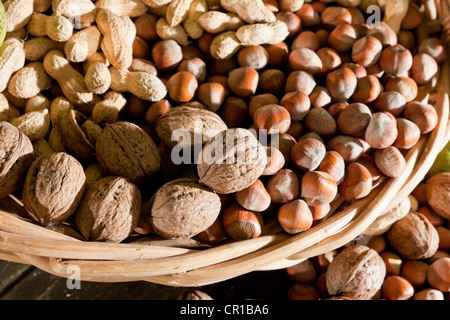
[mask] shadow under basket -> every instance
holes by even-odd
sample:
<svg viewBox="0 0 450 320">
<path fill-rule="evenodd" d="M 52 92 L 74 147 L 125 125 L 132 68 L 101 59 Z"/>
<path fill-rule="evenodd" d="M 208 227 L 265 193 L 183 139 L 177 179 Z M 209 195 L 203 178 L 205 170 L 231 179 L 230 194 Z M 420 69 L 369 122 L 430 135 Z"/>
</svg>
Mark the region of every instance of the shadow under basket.
<svg viewBox="0 0 450 320">
<path fill-rule="evenodd" d="M 435 107 L 440 120 L 434 131 L 422 137 L 415 147 L 409 150 L 405 156 L 407 164 L 404 172 L 400 177 L 387 180 L 378 186 L 365 198 L 354 202 L 343 209 L 341 207 L 342 199 L 335 200 L 331 206 L 332 213 L 327 219 L 308 230 L 296 235 L 291 235 L 281 232 L 273 234 L 268 232 L 255 239 L 240 241 L 228 241 L 214 247 L 200 247 L 178 246 L 166 241 L 147 243 L 137 241 L 119 244 L 84 241 L 72 236 L 68 233 L 41 227 L 27 218 L 20 200 L 12 196 L 0 200 L 0 259 L 8 261 L 32 265 L 46 272 L 62 277 L 72 277 L 76 270 L 84 281 L 111 282 L 145 281 L 170 286 L 193 287 L 211 284 L 234 278 L 254 271 L 275 270 L 288 267 L 310 258 L 339 248 L 360 236 L 378 216 L 396 205 L 411 193 L 418 184 L 422 182 L 440 152 L 450 139 L 449 107 L 450 73 L 449 60 L 441 66 L 436 97 Z M 441 8 L 429 6 L 430 1 L 421 1 L 427 4 L 426 23 L 442 29 L 440 17 L 448 17 L 450 12 L 448 0 L 441 0 Z M 448 23 L 441 33 L 450 32 L 450 27 Z"/>
</svg>

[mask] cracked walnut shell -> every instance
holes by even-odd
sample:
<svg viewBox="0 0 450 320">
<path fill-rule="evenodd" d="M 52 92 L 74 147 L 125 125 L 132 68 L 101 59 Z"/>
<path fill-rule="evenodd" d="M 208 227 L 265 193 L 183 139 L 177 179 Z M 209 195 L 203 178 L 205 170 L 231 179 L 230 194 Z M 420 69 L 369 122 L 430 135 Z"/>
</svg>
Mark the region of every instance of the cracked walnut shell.
<svg viewBox="0 0 450 320">
<path fill-rule="evenodd" d="M 78 160 L 66 153 L 61 152 L 43 155 L 37 158 L 32 164 L 28 171 L 22 194 L 22 200 L 25 208 L 31 217 L 36 221 L 45 226 L 63 222 L 75 212 L 84 194 L 86 178 L 83 167 Z"/>
<path fill-rule="evenodd" d="M 243 190 L 253 184 L 262 174 L 265 168 L 267 160 L 266 150 L 256 138 L 249 130 L 240 128 L 224 130 L 214 137 L 211 141 L 206 144 L 201 152 L 197 166 L 200 183 L 204 184 L 220 194 L 228 194 Z"/>
<path fill-rule="evenodd" d="M 116 243 L 121 242 L 129 236 L 137 226 L 141 210 L 142 200 L 140 189 L 127 178 L 110 176 L 99 180 L 87 190 L 85 195 L 76 213 L 76 223 L 81 233 L 87 240 Z"/>
<path fill-rule="evenodd" d="M 151 199 L 151 211 L 149 220 L 153 228 L 157 233 L 166 238 L 190 238 L 209 228 L 216 221 L 221 209 L 221 202 L 220 198 L 215 192 L 200 184 L 195 180 L 188 178 L 180 178 L 167 183 L 158 189 Z"/>
</svg>

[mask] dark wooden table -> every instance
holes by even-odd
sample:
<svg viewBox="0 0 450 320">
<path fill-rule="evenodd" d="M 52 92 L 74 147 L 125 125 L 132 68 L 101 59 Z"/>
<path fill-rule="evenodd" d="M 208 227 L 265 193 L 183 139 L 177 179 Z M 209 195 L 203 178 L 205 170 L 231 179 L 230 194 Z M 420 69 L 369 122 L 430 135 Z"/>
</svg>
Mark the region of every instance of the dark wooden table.
<svg viewBox="0 0 450 320">
<path fill-rule="evenodd" d="M 255 272 L 222 282 L 198 288 L 182 288 L 159 285 L 143 281 L 118 283 L 81 282 L 81 289 L 69 289 L 67 285 L 67 279 L 58 277 L 47 273 L 33 266 L 3 261 L 0 260 L 0 300 L 176 300 L 184 293 L 196 289 L 200 290 L 208 294 L 215 300 L 243 300 L 247 299 L 266 300 L 286 300 L 286 296 L 290 283 L 286 276 L 285 270 Z"/>
</svg>

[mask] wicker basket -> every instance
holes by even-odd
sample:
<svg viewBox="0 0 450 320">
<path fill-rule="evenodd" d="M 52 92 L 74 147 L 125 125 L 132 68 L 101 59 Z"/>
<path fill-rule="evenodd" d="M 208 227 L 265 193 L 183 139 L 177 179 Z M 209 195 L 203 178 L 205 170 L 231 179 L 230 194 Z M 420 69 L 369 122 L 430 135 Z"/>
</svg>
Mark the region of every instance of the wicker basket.
<svg viewBox="0 0 450 320">
<path fill-rule="evenodd" d="M 393 207 L 410 194 L 417 184 L 423 180 L 438 154 L 450 139 L 449 106 L 449 95 L 450 87 L 449 76 L 450 70 L 448 60 L 440 69 L 440 77 L 435 105 L 440 121 L 433 132 L 421 138 L 418 144 L 406 154 L 407 167 L 402 176 L 385 182 L 375 188 L 367 198 L 357 201 L 340 210 L 341 198 L 332 203 L 332 214 L 324 221 L 305 232 L 292 236 L 277 231 L 276 224 L 268 224 L 264 233 L 259 238 L 237 242 L 229 241 L 215 247 L 195 247 L 171 241 L 133 242 L 116 244 L 84 241 L 74 236 L 70 229 L 51 230 L 37 225 L 30 220 L 19 199 L 11 197 L 0 200 L 0 259 L 32 265 L 44 271 L 62 277 L 69 277 L 73 275 L 73 266 L 79 268 L 82 280 L 104 282 L 146 281 L 171 286 L 195 287 L 215 283 L 229 279 L 254 271 L 282 269 L 331 250 L 337 249 L 361 235 L 380 214 Z M 438 19 L 450 16 L 450 5 L 448 0 L 423 0 L 427 11 L 427 19 L 422 36 L 426 38 L 427 30 L 442 30 L 441 22 L 446 25 L 447 39 L 450 34 L 450 26 L 449 19 Z M 389 12 L 394 21 L 398 24 L 405 12 Z"/>
</svg>

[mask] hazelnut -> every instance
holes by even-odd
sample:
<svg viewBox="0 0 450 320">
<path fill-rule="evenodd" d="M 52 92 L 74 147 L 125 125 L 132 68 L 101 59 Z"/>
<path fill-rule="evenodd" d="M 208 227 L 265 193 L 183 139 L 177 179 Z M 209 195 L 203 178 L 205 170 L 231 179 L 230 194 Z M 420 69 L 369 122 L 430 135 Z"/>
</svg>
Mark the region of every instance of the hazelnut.
<svg viewBox="0 0 450 320">
<path fill-rule="evenodd" d="M 294 92 L 289 92 L 284 95 L 279 103 L 282 106 L 290 113 L 291 119 L 295 121 L 299 121 L 303 120 L 310 110 L 311 104 L 309 97 L 304 92 L 300 91 L 292 91 Z"/>
<path fill-rule="evenodd" d="M 406 104 L 406 100 L 404 96 L 400 93 L 395 91 L 385 91 L 380 94 L 378 98 L 374 101 L 373 106 L 375 111 L 382 112 L 386 111 L 391 113 L 394 117 L 399 117 L 403 111 Z"/>
<path fill-rule="evenodd" d="M 351 23 L 352 16 L 349 10 L 342 6 L 329 6 L 331 7 L 326 7 L 320 15 L 321 19 L 322 26 L 326 29 L 331 31 L 341 22 L 345 22 L 349 24 Z"/>
<path fill-rule="evenodd" d="M 388 148 L 376 150 L 374 154 L 374 158 L 377 168 L 385 175 L 389 177 L 394 178 L 401 176 L 404 171 L 406 167 L 406 162 L 404 157 L 400 151 L 394 146 L 389 146 Z"/>
<path fill-rule="evenodd" d="M 373 36 L 377 38 L 383 45 L 384 47 L 389 46 L 393 46 L 397 44 L 397 34 L 386 22 L 382 21 L 377 26 L 371 25 L 369 25 L 367 31 L 366 36 Z"/>
<path fill-rule="evenodd" d="M 254 69 L 250 67 L 241 67 L 233 70 L 229 73 L 228 78 L 228 84 L 232 92 L 239 97 L 243 98 L 247 98 L 253 95 L 256 91 L 258 84 L 259 80 L 259 76 L 258 72 Z"/>
<path fill-rule="evenodd" d="M 222 224 L 222 216 L 219 215 L 212 225 L 206 229 L 195 236 L 194 239 L 203 243 L 205 243 L 213 246 L 218 244 L 223 241 L 226 237 L 226 234 Z"/>
<path fill-rule="evenodd" d="M 413 100 L 417 97 L 418 93 L 418 88 L 417 84 L 412 78 L 406 77 L 395 77 L 388 81 L 385 85 L 385 91 L 394 91 L 398 92 L 403 95 L 404 99 L 405 97 L 406 102 L 409 102 Z"/>
<path fill-rule="evenodd" d="M 379 96 L 382 90 L 381 84 L 379 79 L 372 75 L 368 75 L 363 77 L 358 78 L 356 90 L 352 96 L 353 100 L 357 102 L 368 104 L 376 100 Z"/>
<path fill-rule="evenodd" d="M 424 19 L 423 13 L 421 12 L 419 7 L 415 4 L 414 3 L 410 3 L 406 15 L 402 21 L 401 26 L 402 29 L 409 30 L 418 28 L 422 23 Z"/>
<path fill-rule="evenodd" d="M 367 127 L 365 133 L 365 141 L 372 147 L 376 149 L 381 149 L 386 148 L 390 146 L 394 143 L 397 138 L 398 134 L 397 128 L 396 119 L 393 115 L 388 112 L 378 112 L 373 114 Z"/>
<path fill-rule="evenodd" d="M 295 139 L 296 139 L 300 138 L 303 132 L 303 127 L 302 122 L 298 121 L 291 121 L 291 124 L 288 131 L 286 133 L 290 135 Z"/>
<path fill-rule="evenodd" d="M 354 162 L 347 165 L 345 172 L 345 178 L 339 186 L 339 191 L 342 196 L 347 200 L 356 200 L 365 197 L 369 194 L 372 189 L 372 177 L 368 169 L 362 165 L 358 163 Z"/>
<path fill-rule="evenodd" d="M 415 146 L 421 137 L 421 133 L 419 127 L 413 122 L 407 119 L 401 118 L 397 118 L 397 128 L 398 134 L 397 138 L 394 143 L 394 146 L 400 149 L 410 149 Z"/>
<path fill-rule="evenodd" d="M 387 251 L 383 251 L 380 255 L 385 265 L 386 269 L 386 277 L 394 275 L 398 276 L 399 274 L 400 276 L 401 268 L 403 262 L 402 258 L 400 256 L 393 252 Z"/>
<path fill-rule="evenodd" d="M 419 212 L 425 216 L 431 223 L 433 226 L 437 228 L 444 225 L 445 221 L 445 219 L 437 214 L 437 213 L 428 206 L 426 205 L 420 207 L 414 212 Z M 443 240 L 441 236 L 439 240 Z"/>
<path fill-rule="evenodd" d="M 317 273 L 314 266 L 312 262 L 308 259 L 287 268 L 286 267 L 286 272 L 288 279 L 296 283 L 311 283 L 315 281 L 317 276 Z"/>
<path fill-rule="evenodd" d="M 237 204 L 236 204 L 229 207 L 224 211 L 222 219 L 224 229 L 228 236 L 230 236 L 232 239 L 240 241 L 259 237 L 262 231 L 263 226 L 264 222 L 263 218 L 260 213 L 247 210 Z"/>
<path fill-rule="evenodd" d="M 343 158 L 338 152 L 334 151 L 327 151 L 323 159 L 317 169 L 319 171 L 327 173 L 335 180 L 338 185 L 344 180 L 346 164 Z"/>
<path fill-rule="evenodd" d="M 436 126 L 438 122 L 438 118 L 436 109 L 432 106 L 428 104 L 423 103 L 416 101 L 411 101 L 406 104 L 403 113 L 403 117 L 415 123 L 419 128 L 422 134 L 426 134 L 431 132 Z"/>
<path fill-rule="evenodd" d="M 312 108 L 306 116 L 304 120 L 305 127 L 310 131 L 315 132 L 321 136 L 330 136 L 337 131 L 337 125 L 336 121 L 326 109 L 322 108 Z"/>
<path fill-rule="evenodd" d="M 283 93 L 287 80 L 285 73 L 281 70 L 275 69 L 267 69 L 262 72 L 259 77 L 258 90 L 265 93 L 271 93 L 279 96 Z"/>
<path fill-rule="evenodd" d="M 427 278 L 427 274 L 429 266 L 426 262 L 418 260 L 408 260 L 403 263 L 401 270 L 400 275 L 411 283 L 415 287 L 420 287 L 426 284 Z"/>
<path fill-rule="evenodd" d="M 401 45 L 397 44 L 386 48 L 383 51 L 379 63 L 382 69 L 388 74 L 394 76 L 401 76 L 410 69 L 413 63 L 413 57 L 410 50 L 407 49 Z"/>
<path fill-rule="evenodd" d="M 343 134 L 353 136 L 359 136 L 365 133 L 366 129 L 369 124 L 372 117 L 372 113 L 368 106 L 362 103 L 351 103 L 340 113 L 337 119 L 337 126 L 339 131 Z"/>
<path fill-rule="evenodd" d="M 303 5 L 296 13 L 300 18 L 303 27 L 309 28 L 316 27 L 320 25 L 320 17 L 318 13 L 311 4 L 307 3 L 304 3 Z"/>
<path fill-rule="evenodd" d="M 414 288 L 409 281 L 404 278 L 400 276 L 388 276 L 384 281 L 382 287 L 382 295 L 384 299 L 389 300 L 407 300 L 411 298 L 414 294 Z"/>
<path fill-rule="evenodd" d="M 450 185 L 450 173 L 446 172 L 435 174 L 435 175 L 428 179 L 426 183 L 426 195 L 427 201 L 430 207 L 438 214 L 442 217 L 446 219 L 450 219 L 450 209 L 449 205 Z"/>
<path fill-rule="evenodd" d="M 156 43 L 153 47 L 151 54 L 154 62 L 158 70 L 163 71 L 171 70 L 175 69 L 182 60 L 183 59 L 183 55 L 181 47 L 176 41 L 172 40 L 163 40 Z"/>
<path fill-rule="evenodd" d="M 148 109 L 145 115 L 145 118 L 148 123 L 155 125 L 160 118 L 162 116 L 169 111 L 172 107 L 169 101 L 165 99 L 161 100 L 153 103 Z"/>
<path fill-rule="evenodd" d="M 378 62 L 373 65 L 369 67 L 366 68 L 366 71 L 367 75 L 372 75 L 378 78 L 379 79 L 381 79 L 384 75 L 385 74 L 383 69 L 380 67 Z"/>
<path fill-rule="evenodd" d="M 302 178 L 301 189 L 301 196 L 306 202 L 310 206 L 318 206 L 328 204 L 332 202 L 335 198 L 337 194 L 338 190 L 337 184 L 335 180 L 328 174 L 323 172 L 317 171 L 309 171 L 304 174 Z"/>
<path fill-rule="evenodd" d="M 222 84 L 215 82 L 205 82 L 199 86 L 197 91 L 197 95 L 199 102 L 206 106 L 210 111 L 215 112 L 221 107 L 226 97 L 226 93 L 225 89 Z"/>
<path fill-rule="evenodd" d="M 366 68 L 356 63 L 352 62 L 344 62 L 342 65 L 342 67 L 347 67 L 351 69 L 355 74 L 358 79 L 367 76 L 367 72 Z"/>
<path fill-rule="evenodd" d="M 287 39 L 291 38 L 298 34 L 298 33 L 302 28 L 302 23 L 300 18 L 294 12 L 288 11 L 280 11 L 282 12 L 278 12 L 275 16 L 277 20 L 280 20 L 286 23 L 288 29 L 289 35 L 288 33 Z"/>
<path fill-rule="evenodd" d="M 331 209 L 331 207 L 329 203 L 325 204 L 316 206 L 309 206 L 309 208 L 313 216 L 313 224 L 316 223 L 320 222 L 323 219 L 330 213 Z"/>
<path fill-rule="evenodd" d="M 378 253 L 380 254 L 385 251 L 385 250 L 387 246 L 387 242 L 384 236 L 382 235 L 378 235 L 371 237 L 367 242 L 367 246 L 374 250 Z"/>
<path fill-rule="evenodd" d="M 383 46 L 381 42 L 377 38 L 373 36 L 365 36 L 357 40 L 356 40 L 352 47 L 352 61 L 366 68 L 372 66 L 377 63 L 381 55 L 383 50 Z"/>
<path fill-rule="evenodd" d="M 156 31 L 156 23 L 158 19 L 159 18 L 155 15 L 147 13 L 145 13 L 137 18 L 134 22 L 136 29 L 136 34 L 141 38 L 147 41 L 155 41 L 159 39 L 159 38 Z"/>
<path fill-rule="evenodd" d="M 271 198 L 264 185 L 258 178 L 252 185 L 242 190 L 235 193 L 236 201 L 244 208 L 251 211 L 260 212 L 264 211 L 268 208 L 271 203 Z"/>
<path fill-rule="evenodd" d="M 198 87 L 198 83 L 194 75 L 187 71 L 181 71 L 176 73 L 170 77 L 167 83 L 168 93 L 171 99 L 177 102 L 188 102 L 192 100 L 196 92 Z"/>
<path fill-rule="evenodd" d="M 312 92 L 309 97 L 310 98 L 311 106 L 315 108 L 326 108 L 332 101 L 329 91 L 326 87 L 320 86 L 316 86 Z"/>
<path fill-rule="evenodd" d="M 278 220 L 280 224 L 287 233 L 292 234 L 296 234 L 302 232 L 312 227 L 313 221 L 313 217 L 311 212 L 308 206 L 305 201 L 300 199 L 297 199 L 285 204 L 284 204 L 279 208 L 278 213 Z"/>
<path fill-rule="evenodd" d="M 239 67 L 237 60 L 233 57 L 234 58 L 222 59 L 219 60 L 215 59 L 209 64 L 208 74 L 209 73 L 213 75 L 223 75 L 228 76 L 229 72 Z"/>
<path fill-rule="evenodd" d="M 288 290 L 287 296 L 287 300 L 319 300 L 320 296 L 319 297 L 319 292 L 314 286 L 310 284 L 298 283 L 294 283 Z"/>
<path fill-rule="evenodd" d="M 272 147 L 266 147 L 267 155 L 267 163 L 265 168 L 262 174 L 262 176 L 270 176 L 274 175 L 283 168 L 285 163 L 285 159 L 283 155 L 279 149 Z"/>
<path fill-rule="evenodd" d="M 411 193 L 416 199 L 418 201 L 419 205 L 428 205 L 428 202 L 426 192 L 426 182 L 422 182 L 418 184 Z"/>
<path fill-rule="evenodd" d="M 362 155 L 364 151 L 364 147 L 361 141 L 355 137 L 344 135 L 337 135 L 330 139 L 327 145 L 328 149 L 338 152 L 343 158 L 346 163 L 355 161 Z"/>
<path fill-rule="evenodd" d="M 444 300 L 444 296 L 442 292 L 436 289 L 435 289 L 427 288 L 429 289 L 424 289 L 415 293 L 412 299 L 415 300 Z"/>
<path fill-rule="evenodd" d="M 340 114 L 349 104 L 350 103 L 343 101 L 345 102 L 340 102 L 334 103 L 328 107 L 328 112 L 337 120 Z"/>
<path fill-rule="evenodd" d="M 290 135 L 286 133 L 284 134 L 280 134 L 278 137 L 277 145 L 275 146 L 283 155 L 285 159 L 285 164 L 288 165 L 292 163 L 292 160 L 290 155 L 290 151 L 292 147 L 296 144 L 297 140 Z"/>
<path fill-rule="evenodd" d="M 344 249 L 334 257 L 327 270 L 326 282 L 328 290 L 331 295 L 337 295 L 353 299 L 363 300 L 372 298 L 382 286 L 386 271 L 385 265 L 379 254 L 374 250 L 362 245 L 355 245 Z"/>
<path fill-rule="evenodd" d="M 266 105 L 275 104 L 279 104 L 279 100 L 274 94 L 270 93 L 262 93 L 264 94 L 255 95 L 250 98 L 249 104 L 248 109 L 249 107 L 249 114 L 252 119 L 254 115 L 254 114 L 257 109 Z"/>
<path fill-rule="evenodd" d="M 430 82 L 435 76 L 438 73 L 439 67 L 435 59 L 429 55 L 425 53 L 421 53 L 416 55 L 415 55 L 413 59 L 413 63 L 411 69 L 411 76 L 418 85 L 424 85 Z"/>
<path fill-rule="evenodd" d="M 289 112 L 283 107 L 279 105 L 273 104 L 269 104 L 271 105 L 266 105 L 256 110 L 253 117 L 255 125 L 257 130 L 267 130 L 267 134 L 286 133 L 290 127 L 291 121 L 291 117 Z"/>
<path fill-rule="evenodd" d="M 398 44 L 402 45 L 403 46 L 409 50 L 412 51 L 416 48 L 416 42 L 415 35 L 409 30 L 400 30 L 398 33 L 397 37 L 398 39 Z"/>
<path fill-rule="evenodd" d="M 260 70 L 264 68 L 268 64 L 269 58 L 269 54 L 266 49 L 262 46 L 258 45 L 249 46 L 242 49 L 238 52 L 237 57 L 238 64 L 242 67 L 250 67 L 256 70 Z"/>
<path fill-rule="evenodd" d="M 311 171 L 316 169 L 322 161 L 325 156 L 326 152 L 326 148 L 324 144 L 318 140 L 313 138 L 307 138 L 305 139 L 300 139 L 292 148 L 290 154 L 291 154 L 291 158 L 296 166 L 302 170 Z"/>
<path fill-rule="evenodd" d="M 320 46 L 319 40 L 317 36 L 314 32 L 307 30 L 299 33 L 295 38 L 292 43 L 291 47 L 291 51 L 295 51 L 297 49 L 306 48 L 311 50 L 314 51 L 319 50 Z"/>
<path fill-rule="evenodd" d="M 273 68 L 278 68 L 282 67 L 287 63 L 289 54 L 289 49 L 286 43 L 284 42 L 280 42 L 280 43 L 272 45 L 266 45 L 264 46 L 267 51 L 269 54 L 269 60 L 267 66 Z"/>
<path fill-rule="evenodd" d="M 319 73 L 320 77 L 321 76 L 328 74 L 328 73 L 333 71 L 340 67 L 342 63 L 342 60 L 340 56 L 336 50 L 328 47 L 324 47 L 317 50 L 317 54 L 321 60 L 322 64 L 322 68 Z"/>
<path fill-rule="evenodd" d="M 358 163 L 362 165 L 368 169 L 372 177 L 373 184 L 375 187 L 375 182 L 379 182 L 384 179 L 383 178 L 384 176 L 378 168 L 372 155 L 364 154 L 363 154 L 355 161 Z"/>
<path fill-rule="evenodd" d="M 446 293 L 450 292 L 450 258 L 442 258 L 437 260 L 431 264 L 428 270 L 427 276 L 427 280 L 431 287 L 439 290 Z"/>
<path fill-rule="evenodd" d="M 301 70 L 297 70 L 290 73 L 287 78 L 286 82 L 285 91 L 287 93 L 289 92 L 300 91 L 304 92 L 308 97 L 316 86 L 316 82 L 313 76 L 307 72 Z"/>
<path fill-rule="evenodd" d="M 348 100 L 352 96 L 356 89 L 357 83 L 357 79 L 355 74 L 350 68 L 344 67 L 331 72 L 327 75 L 326 80 L 326 85 L 332 97 L 335 102 L 339 102 L 344 100 Z"/>
<path fill-rule="evenodd" d="M 359 37 L 357 28 L 354 26 L 346 22 L 341 22 L 331 31 L 328 37 L 328 42 L 329 46 L 341 53 L 346 52 L 352 49 L 353 45 L 358 38 Z"/>
<path fill-rule="evenodd" d="M 195 77 L 198 83 L 202 83 L 205 81 L 206 73 L 206 63 L 201 59 L 197 57 L 186 59 L 185 59 L 181 61 L 177 68 L 177 71 L 187 71 L 192 73 Z"/>
<path fill-rule="evenodd" d="M 431 37 L 430 38 L 424 39 L 420 44 L 418 49 L 418 53 L 424 53 L 429 55 L 435 59 L 438 64 L 444 63 L 447 57 L 447 51 L 441 40 L 439 38 Z"/>
<path fill-rule="evenodd" d="M 247 116 L 248 112 L 248 108 L 246 102 L 241 98 L 230 96 L 226 98 L 219 111 L 221 117 L 224 122 L 229 128 L 233 128 L 238 127 L 244 122 Z"/>
<path fill-rule="evenodd" d="M 387 239 L 392 248 L 398 252 L 403 258 L 411 260 L 424 259 L 432 257 L 438 249 L 439 241 L 439 236 L 434 226 L 428 221 L 426 217 L 419 213 L 408 213 L 407 215 L 393 224 L 386 234 Z"/>
<path fill-rule="evenodd" d="M 322 67 L 322 62 L 316 52 L 308 48 L 299 48 L 292 51 L 289 56 L 289 63 L 291 67 L 295 70 L 302 70 L 314 75 L 318 74 Z"/>
<path fill-rule="evenodd" d="M 295 172 L 289 169 L 281 169 L 273 176 L 267 181 L 267 186 L 266 186 L 268 193 L 269 193 L 273 203 L 278 204 L 283 204 L 291 201 L 297 198 L 299 194 L 300 182 L 298 177 Z"/>
<path fill-rule="evenodd" d="M 324 47 L 329 46 L 328 42 L 328 38 L 330 33 L 330 31 L 324 29 L 320 29 L 316 31 L 315 34 L 317 37 L 318 38 L 320 47 Z"/>
</svg>

